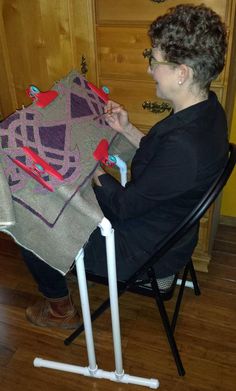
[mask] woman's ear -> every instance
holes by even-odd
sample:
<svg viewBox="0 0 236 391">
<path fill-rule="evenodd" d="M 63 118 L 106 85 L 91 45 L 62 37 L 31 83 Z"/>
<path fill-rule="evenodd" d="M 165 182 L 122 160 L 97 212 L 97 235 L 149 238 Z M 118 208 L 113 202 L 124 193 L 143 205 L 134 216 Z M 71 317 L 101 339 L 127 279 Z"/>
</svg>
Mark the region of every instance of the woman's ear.
<svg viewBox="0 0 236 391">
<path fill-rule="evenodd" d="M 187 65 L 183 64 L 181 64 L 180 66 L 179 64 L 178 71 L 178 84 L 181 85 L 187 81 L 191 76 L 190 73 L 190 69 Z"/>
</svg>

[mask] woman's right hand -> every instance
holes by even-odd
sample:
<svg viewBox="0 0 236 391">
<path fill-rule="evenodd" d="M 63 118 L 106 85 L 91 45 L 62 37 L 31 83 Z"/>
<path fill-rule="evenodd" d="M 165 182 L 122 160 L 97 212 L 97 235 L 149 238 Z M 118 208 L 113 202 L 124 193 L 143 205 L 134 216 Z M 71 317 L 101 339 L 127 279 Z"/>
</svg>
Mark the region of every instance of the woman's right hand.
<svg viewBox="0 0 236 391">
<path fill-rule="evenodd" d="M 132 125 L 129 121 L 127 111 L 123 109 L 123 107 L 117 103 L 113 101 L 109 100 L 104 110 L 105 114 L 105 118 L 109 125 L 115 130 L 120 133 L 126 133 Z"/>
</svg>

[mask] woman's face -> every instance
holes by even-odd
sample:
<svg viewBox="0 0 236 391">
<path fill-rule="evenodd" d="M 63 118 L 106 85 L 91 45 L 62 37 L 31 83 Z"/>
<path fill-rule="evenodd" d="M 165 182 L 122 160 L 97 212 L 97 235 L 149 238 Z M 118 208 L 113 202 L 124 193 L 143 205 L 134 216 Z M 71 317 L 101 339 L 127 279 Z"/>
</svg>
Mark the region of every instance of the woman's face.
<svg viewBox="0 0 236 391">
<path fill-rule="evenodd" d="M 156 83 L 156 95 L 161 98 L 172 101 L 175 100 L 175 95 L 179 92 L 178 79 L 178 66 L 174 67 L 172 63 L 168 63 L 168 62 L 164 60 L 163 56 L 160 50 L 155 47 L 152 51 L 152 55 L 150 59 L 150 64 L 148 68 L 148 73 L 152 76 Z"/>
</svg>

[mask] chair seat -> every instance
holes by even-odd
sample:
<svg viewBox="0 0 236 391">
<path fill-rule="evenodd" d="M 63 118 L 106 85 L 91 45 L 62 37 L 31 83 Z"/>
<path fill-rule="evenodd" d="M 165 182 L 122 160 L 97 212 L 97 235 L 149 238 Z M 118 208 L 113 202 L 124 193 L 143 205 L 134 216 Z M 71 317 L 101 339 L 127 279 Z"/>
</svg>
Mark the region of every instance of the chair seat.
<svg viewBox="0 0 236 391">
<path fill-rule="evenodd" d="M 151 283 L 146 280 L 137 280 L 136 284 L 131 288 L 130 287 L 129 291 L 151 297 L 153 297 L 153 290 L 151 284 Z M 178 277 L 178 274 L 176 274 L 171 284 L 168 288 L 164 289 L 158 289 L 160 290 L 160 294 L 163 301 L 167 301 L 171 299 L 173 297 Z M 158 280 L 157 278 L 157 282 L 158 284 Z"/>
<path fill-rule="evenodd" d="M 162 243 L 158 243 L 156 248 L 148 260 L 126 281 L 118 281 L 118 297 L 128 291 L 148 296 L 154 297 L 156 302 L 166 334 L 178 371 L 180 376 L 184 376 L 185 372 L 175 339 L 174 333 L 188 275 L 189 273 L 191 278 L 195 295 L 199 296 L 201 292 L 199 288 L 196 275 L 191 257 L 185 267 L 181 276 L 182 281 L 179 288 L 171 320 L 169 317 L 163 302 L 170 299 L 173 296 L 174 290 L 177 284 L 178 274 L 176 274 L 172 284 L 168 289 L 160 289 L 158 285 L 158 281 L 155 270 L 155 267 L 163 256 L 177 245 L 181 239 L 182 245 L 185 236 L 194 231 L 202 217 L 219 195 L 227 182 L 236 164 L 236 145 L 230 143 L 229 157 L 226 165 L 195 207 L 185 218 L 178 227 L 165 238 Z M 101 315 L 110 305 L 110 296 L 91 314 L 91 320 L 93 321 Z M 92 281 L 108 285 L 107 278 L 86 272 L 88 281 Z M 82 325 L 70 335 L 64 342 L 68 346 L 84 329 L 84 324 L 80 324 Z M 143 278 L 144 275 L 148 277 L 145 281 Z"/>
</svg>

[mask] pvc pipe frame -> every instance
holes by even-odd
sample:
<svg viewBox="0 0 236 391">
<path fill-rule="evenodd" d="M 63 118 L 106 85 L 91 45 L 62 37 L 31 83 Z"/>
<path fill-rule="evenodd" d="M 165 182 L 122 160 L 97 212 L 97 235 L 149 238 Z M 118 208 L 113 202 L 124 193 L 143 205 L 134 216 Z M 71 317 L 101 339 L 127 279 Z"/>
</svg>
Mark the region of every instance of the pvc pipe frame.
<svg viewBox="0 0 236 391">
<path fill-rule="evenodd" d="M 78 366 L 46 360 L 39 358 L 35 358 L 33 363 L 35 367 L 44 367 L 62 371 L 75 373 L 90 377 L 107 379 L 111 381 L 129 384 L 134 384 L 151 388 L 156 390 L 159 386 L 159 380 L 150 378 L 150 379 L 129 375 L 124 373 L 122 358 L 121 341 L 119 314 L 117 283 L 114 236 L 114 231 L 109 221 L 104 217 L 99 225 L 102 235 L 105 237 L 107 258 L 109 289 L 111 314 L 115 368 L 114 372 L 105 371 L 97 368 L 92 327 L 89 303 L 86 277 L 84 263 L 84 252 L 82 248 L 76 257 L 76 266 L 81 302 L 81 307 L 83 316 L 87 351 L 89 366 L 85 367 Z"/>
<path fill-rule="evenodd" d="M 122 186 L 124 187 L 126 185 L 127 181 L 127 165 L 118 155 L 114 155 L 116 162 L 117 167 L 119 168 L 120 174 L 120 181 Z"/>
<path fill-rule="evenodd" d="M 185 282 L 185 286 L 189 288 L 194 289 L 194 286 L 192 281 L 190 281 L 186 280 Z M 182 283 L 182 279 L 177 279 L 176 285 L 177 284 L 179 287 Z"/>
</svg>

